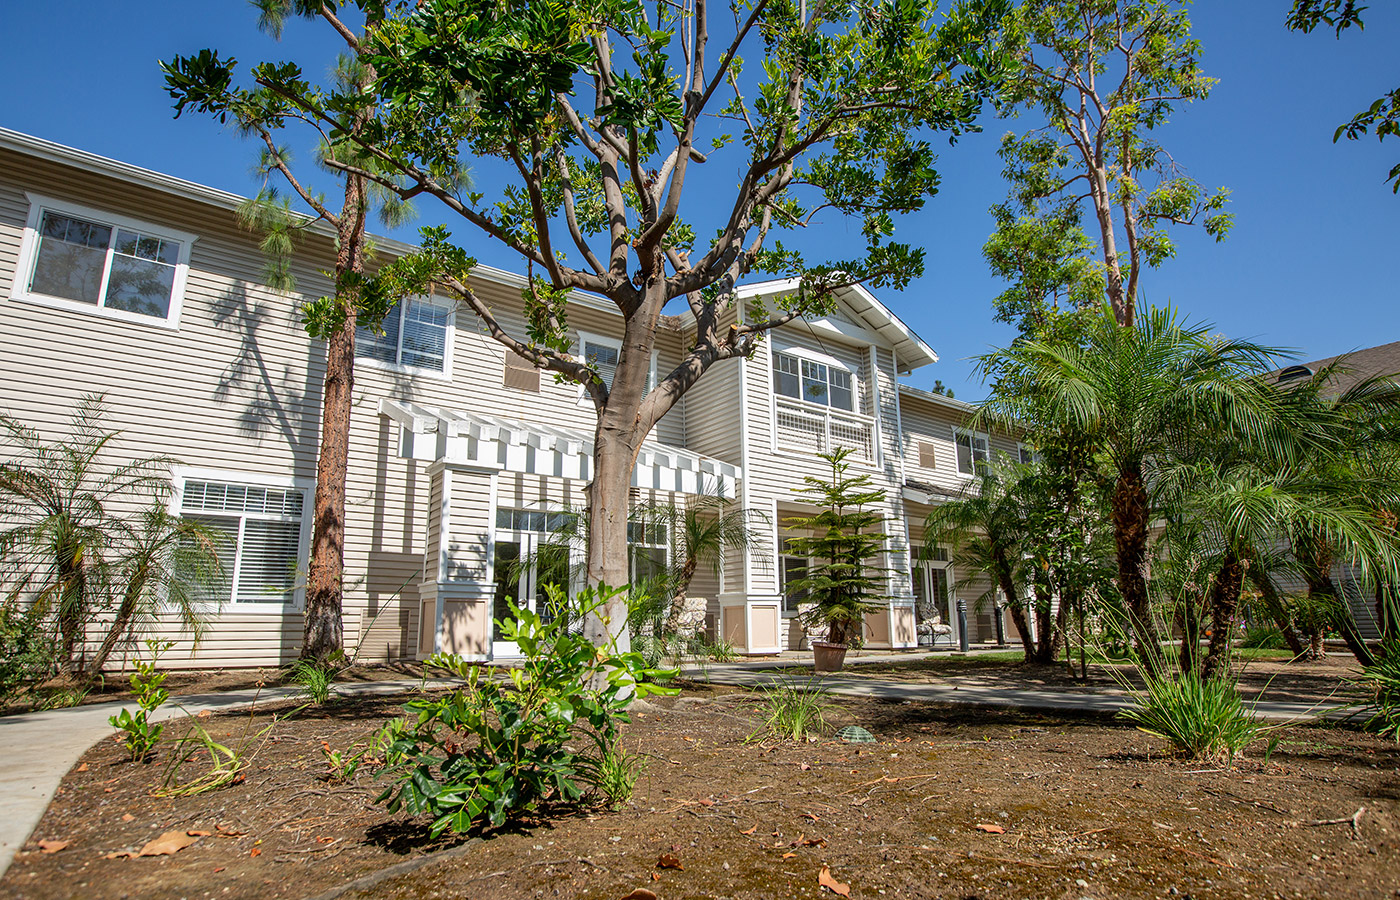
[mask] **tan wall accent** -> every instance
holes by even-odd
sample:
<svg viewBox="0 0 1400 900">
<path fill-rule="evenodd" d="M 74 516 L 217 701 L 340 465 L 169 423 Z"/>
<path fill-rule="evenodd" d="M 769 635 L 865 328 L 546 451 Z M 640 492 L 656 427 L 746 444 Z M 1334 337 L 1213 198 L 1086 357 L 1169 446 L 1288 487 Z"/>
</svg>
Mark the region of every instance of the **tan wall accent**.
<svg viewBox="0 0 1400 900">
<path fill-rule="evenodd" d="M 753 604 L 748 607 L 750 632 L 753 638 L 752 649 L 773 650 L 781 649 L 782 645 L 780 637 L 781 629 L 781 612 L 779 604 Z"/>
<path fill-rule="evenodd" d="M 865 643 L 872 646 L 879 645 L 889 646 L 890 640 L 890 613 L 888 609 L 881 609 L 873 613 L 869 613 L 864 617 L 865 629 Z"/>
<path fill-rule="evenodd" d="M 434 601 L 425 601 L 421 603 L 418 638 L 418 654 L 424 656 L 431 655 L 434 651 L 435 605 Z"/>
<path fill-rule="evenodd" d="M 910 646 L 916 643 L 916 629 L 914 612 L 913 608 L 901 606 L 891 608 L 891 617 L 893 621 L 893 643 L 897 646 Z"/>
<path fill-rule="evenodd" d="M 465 655 L 485 655 L 490 647 L 490 628 L 489 605 L 487 599 L 473 600 L 444 600 L 443 629 L 443 651 Z"/>
<path fill-rule="evenodd" d="M 725 639 L 737 650 L 742 651 L 747 650 L 745 619 L 745 608 L 741 606 L 722 607 L 721 614 L 721 631 Z"/>
</svg>

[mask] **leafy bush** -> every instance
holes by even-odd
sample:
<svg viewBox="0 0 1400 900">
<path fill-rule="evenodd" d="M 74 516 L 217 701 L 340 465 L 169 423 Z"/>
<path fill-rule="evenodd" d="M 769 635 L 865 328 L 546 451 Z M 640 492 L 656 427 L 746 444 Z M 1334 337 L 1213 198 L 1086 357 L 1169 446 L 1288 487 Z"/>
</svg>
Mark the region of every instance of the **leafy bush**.
<svg viewBox="0 0 1400 900">
<path fill-rule="evenodd" d="M 301 687 L 303 696 L 309 701 L 318 706 L 326 703 L 330 697 L 332 685 L 337 677 L 344 669 L 344 653 L 338 650 L 331 658 L 325 661 L 299 659 L 288 669 L 287 680 Z"/>
<path fill-rule="evenodd" d="M 1240 644 L 1240 648 L 1251 649 L 1261 649 L 1284 650 L 1289 649 L 1282 633 L 1275 626 L 1253 626 L 1248 628 Z"/>
<path fill-rule="evenodd" d="M 1133 691 L 1133 706 L 1119 713 L 1120 717 L 1136 724 L 1140 730 L 1167 739 L 1176 750 L 1194 759 L 1229 762 L 1246 746 L 1256 739 L 1264 728 L 1247 709 L 1234 681 L 1222 678 L 1204 678 L 1194 673 L 1147 677 L 1146 691 Z"/>
<path fill-rule="evenodd" d="M 58 672 L 59 653 L 52 626 L 47 617 L 47 605 L 43 603 L 23 604 L 12 601 L 0 605 L 0 702 L 8 702 L 18 698 Z"/>
<path fill-rule="evenodd" d="M 762 711 L 765 716 L 762 728 L 763 733 L 785 740 L 804 741 L 810 735 L 819 735 L 829 729 L 824 715 L 829 706 L 825 691 L 815 686 L 811 680 L 801 681 L 795 679 L 777 682 L 763 689 Z"/>
<path fill-rule="evenodd" d="M 138 710 L 133 714 L 129 709 L 123 709 L 117 714 L 109 717 L 109 723 L 125 733 L 123 743 L 130 753 L 133 762 L 145 761 L 157 745 L 164 728 L 161 724 L 149 724 L 148 715 L 165 703 L 170 694 L 161 686 L 168 675 L 157 670 L 160 653 L 171 646 L 169 642 L 146 641 L 151 655 L 150 661 L 140 660 L 135 661 L 135 670 L 130 677 L 130 687 L 138 702 Z"/>
<path fill-rule="evenodd" d="M 448 829 L 462 833 L 481 821 L 498 827 L 510 816 L 550 798 L 569 803 L 580 801 L 589 788 L 599 788 L 600 769 L 614 747 L 619 723 L 629 721 L 626 709 L 633 698 L 670 691 L 647 682 L 661 674 L 648 668 L 640 653 L 595 648 L 583 635 L 572 632 L 563 618 L 547 622 L 531 611 L 511 605 L 511 618 L 499 622 L 503 640 L 516 642 L 523 657 L 520 666 L 500 673 L 500 678 L 453 655 L 437 654 L 427 664 L 447 670 L 467 682 L 466 687 L 442 696 L 416 699 L 405 705 L 409 716 L 389 722 L 383 733 L 386 767 L 377 775 L 394 781 L 377 799 L 393 810 L 432 816 L 431 832 L 435 837 Z M 602 586 L 584 590 L 576 600 L 581 616 L 598 609 L 620 591 Z M 590 738 L 599 755 L 588 758 L 570 745 L 577 738 Z M 550 587 L 551 602 L 566 603 L 558 590 Z"/>
<path fill-rule="evenodd" d="M 1365 667 L 1360 678 L 1361 684 L 1372 691 L 1375 711 L 1365 724 L 1366 729 L 1380 735 L 1400 741 L 1400 645 L 1390 644 L 1384 648 L 1374 665 Z"/>
</svg>

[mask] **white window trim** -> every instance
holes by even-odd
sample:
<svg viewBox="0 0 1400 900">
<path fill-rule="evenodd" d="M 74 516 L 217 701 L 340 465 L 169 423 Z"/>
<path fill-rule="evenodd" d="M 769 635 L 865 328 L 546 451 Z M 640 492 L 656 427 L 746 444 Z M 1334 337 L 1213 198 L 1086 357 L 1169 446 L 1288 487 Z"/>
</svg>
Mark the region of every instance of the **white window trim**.
<svg viewBox="0 0 1400 900">
<path fill-rule="evenodd" d="M 990 465 L 992 458 L 992 448 L 989 433 L 956 427 L 952 427 L 953 434 L 954 454 L 953 458 L 955 473 L 964 480 L 971 480 L 979 477 L 976 465 L 977 459 L 974 452 L 972 458 L 972 473 L 963 472 L 958 463 L 958 437 L 965 435 L 975 440 L 980 438 L 985 444 L 986 450 L 985 461 Z"/>
<path fill-rule="evenodd" d="M 187 281 L 191 249 L 197 236 L 170 227 L 25 191 L 29 209 L 9 299 L 87 315 L 178 331 Z M 162 318 L 30 292 L 28 287 L 33 277 L 39 243 L 38 231 L 42 214 L 46 210 L 91 220 L 99 224 L 138 231 L 180 242 L 180 252 L 174 271 L 169 309 L 166 317 Z"/>
<path fill-rule="evenodd" d="M 842 415 L 850 415 L 868 418 L 861 410 L 862 387 L 859 372 L 838 358 L 800 346 L 787 346 L 774 342 L 769 355 L 768 364 L 770 379 L 769 392 L 773 399 L 774 407 L 779 396 L 788 401 L 800 403 L 813 409 L 827 410 Z M 795 397 L 777 392 L 777 368 L 772 354 L 781 354 L 844 371 L 850 376 L 853 409 L 849 410 L 811 401 L 802 396 L 801 375 L 799 369 L 799 396 Z"/>
<path fill-rule="evenodd" d="M 573 355 L 585 363 L 584 349 L 586 343 L 605 345 L 617 349 L 620 363 L 623 343 L 621 339 L 585 331 L 579 330 L 577 340 L 573 346 Z M 656 388 L 657 382 L 657 354 L 654 348 L 650 358 L 649 378 L 652 390 Z M 592 406 L 592 399 L 583 385 L 578 385 L 578 406 Z"/>
<path fill-rule="evenodd" d="M 434 305 L 448 309 L 444 350 L 444 365 L 443 370 L 388 362 L 370 357 L 358 355 L 358 343 L 354 366 L 400 374 L 404 374 L 451 383 L 454 363 L 455 335 L 458 304 L 435 294 L 411 296 L 408 300 L 425 300 Z M 399 344 L 395 356 L 402 357 L 403 316 L 405 309 L 401 300 L 392 307 L 400 316 Z"/>
<path fill-rule="evenodd" d="M 1017 455 L 1016 459 L 1017 463 L 1023 464 L 1022 456 L 1023 452 L 1029 452 L 1033 462 L 1039 453 L 1027 443 L 1018 441 L 1017 444 Z"/>
<path fill-rule="evenodd" d="M 305 575 L 309 561 L 309 554 L 314 518 L 314 479 L 204 467 L 173 466 L 171 472 L 174 488 L 168 500 L 168 507 L 173 516 L 182 516 L 184 487 L 188 481 L 210 481 L 253 486 L 295 490 L 301 493 L 303 498 L 303 509 L 297 560 L 297 583 L 288 602 L 278 603 L 239 601 L 235 596 L 223 603 L 221 609 L 236 609 L 239 613 L 256 612 L 279 616 L 290 610 L 302 610 L 305 604 Z"/>
</svg>

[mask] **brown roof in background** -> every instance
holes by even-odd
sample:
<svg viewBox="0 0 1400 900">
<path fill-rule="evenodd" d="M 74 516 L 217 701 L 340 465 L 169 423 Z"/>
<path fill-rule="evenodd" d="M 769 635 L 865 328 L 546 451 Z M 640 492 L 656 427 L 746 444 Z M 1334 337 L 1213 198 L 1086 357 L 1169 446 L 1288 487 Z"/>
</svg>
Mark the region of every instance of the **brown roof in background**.
<svg viewBox="0 0 1400 900">
<path fill-rule="evenodd" d="M 1400 341 L 1389 343 L 1301 364 L 1314 373 L 1341 358 L 1346 357 L 1330 385 L 1337 393 L 1345 392 L 1361 380 L 1378 375 L 1400 375 Z M 1295 366 L 1288 366 L 1272 374 L 1275 375 L 1286 372 Z"/>
</svg>

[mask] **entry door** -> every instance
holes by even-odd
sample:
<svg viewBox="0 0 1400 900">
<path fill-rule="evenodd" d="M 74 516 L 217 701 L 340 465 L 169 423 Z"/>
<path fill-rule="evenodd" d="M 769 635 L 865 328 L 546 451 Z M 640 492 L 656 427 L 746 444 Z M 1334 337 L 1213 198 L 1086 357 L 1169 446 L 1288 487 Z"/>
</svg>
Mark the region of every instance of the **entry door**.
<svg viewBox="0 0 1400 900">
<path fill-rule="evenodd" d="M 944 558 L 931 561 L 918 561 L 918 548 L 914 548 L 914 557 L 916 561 L 911 570 L 913 592 L 915 597 L 916 623 L 922 623 L 936 615 L 942 623 L 952 628 L 951 641 L 955 646 L 958 642 L 958 624 L 956 620 L 952 591 L 953 577 L 952 566 L 946 560 L 946 551 L 939 548 L 936 555 Z M 936 636 L 935 643 L 939 644 L 947 640 Z"/>
<path fill-rule="evenodd" d="M 533 611 L 546 621 L 552 620 L 559 612 L 548 600 L 547 585 L 555 585 L 567 591 L 569 586 L 569 570 L 568 551 L 566 547 L 541 541 L 538 532 L 497 532 L 495 543 L 494 572 L 495 594 L 493 607 L 493 656 L 518 656 L 520 650 L 515 642 L 502 640 L 500 622 L 513 619 L 510 603 Z"/>
</svg>

